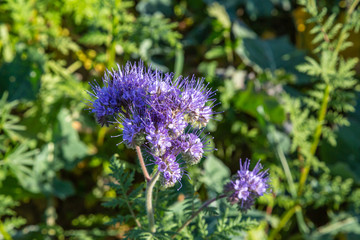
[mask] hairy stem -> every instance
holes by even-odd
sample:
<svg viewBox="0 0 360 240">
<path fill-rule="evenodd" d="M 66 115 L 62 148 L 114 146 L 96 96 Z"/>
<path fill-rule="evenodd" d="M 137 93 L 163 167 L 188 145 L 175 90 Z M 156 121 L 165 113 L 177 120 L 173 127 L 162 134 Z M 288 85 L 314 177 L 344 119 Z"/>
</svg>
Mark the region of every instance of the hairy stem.
<svg viewBox="0 0 360 240">
<path fill-rule="evenodd" d="M 143 157 L 141 151 L 140 146 L 136 146 L 136 150 L 139 160 L 142 171 L 147 182 L 150 182 L 151 180 L 150 176 L 146 168 Z"/>
<path fill-rule="evenodd" d="M 194 213 L 192 215 L 176 232 L 177 233 L 172 236 L 172 239 L 188 225 L 189 225 L 194 218 L 205 208 L 213 202 L 222 198 L 226 197 L 228 195 L 223 194 L 216 197 L 207 201 Z"/>
<path fill-rule="evenodd" d="M 152 200 L 153 189 L 155 185 L 155 184 L 159 178 L 160 174 L 160 171 L 157 171 L 151 180 L 147 182 L 146 197 L 146 207 L 149 223 L 149 228 L 152 233 L 155 233 L 156 231 L 154 215 L 154 212 Z"/>
</svg>

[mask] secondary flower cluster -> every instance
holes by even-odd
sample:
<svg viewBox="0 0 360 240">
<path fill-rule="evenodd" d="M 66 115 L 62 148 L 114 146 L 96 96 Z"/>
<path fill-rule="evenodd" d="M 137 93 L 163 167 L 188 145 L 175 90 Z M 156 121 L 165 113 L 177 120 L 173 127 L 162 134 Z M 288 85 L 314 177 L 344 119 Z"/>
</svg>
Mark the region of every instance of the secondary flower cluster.
<svg viewBox="0 0 360 240">
<path fill-rule="evenodd" d="M 161 173 L 161 182 L 163 186 L 168 187 L 172 186 L 181 179 L 184 172 L 181 159 L 188 165 L 197 164 L 201 159 L 208 144 L 205 139 L 200 137 L 201 129 L 206 126 L 213 114 L 214 99 L 212 98 L 214 94 L 201 79 L 189 78 L 179 78 L 175 79 L 172 73 L 164 74 L 156 70 L 146 69 L 141 61 L 137 64 L 128 63 L 122 70 L 119 66 L 117 71 L 108 71 L 103 78 L 104 86 L 102 87 L 96 84 L 92 85 L 93 93 L 89 94 L 94 98 L 91 102 L 91 110 L 95 115 L 98 123 L 102 125 L 117 124 L 123 129 L 123 141 L 128 147 L 143 146 L 151 154 Z"/>
<path fill-rule="evenodd" d="M 247 211 L 253 205 L 256 198 L 261 196 L 269 190 L 269 183 L 268 170 L 262 171 L 262 166 L 259 161 L 251 172 L 249 168 L 250 164 L 250 160 L 247 158 L 243 164 L 240 158 L 240 169 L 230 182 L 224 186 L 225 193 L 228 195 L 228 201 L 232 204 L 238 204 L 239 209 L 243 211 Z"/>
</svg>

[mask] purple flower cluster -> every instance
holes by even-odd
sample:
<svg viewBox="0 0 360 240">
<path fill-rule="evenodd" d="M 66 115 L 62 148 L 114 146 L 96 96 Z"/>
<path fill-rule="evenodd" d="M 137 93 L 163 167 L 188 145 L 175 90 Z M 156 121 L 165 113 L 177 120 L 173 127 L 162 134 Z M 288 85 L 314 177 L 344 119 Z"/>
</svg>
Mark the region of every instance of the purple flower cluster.
<svg viewBox="0 0 360 240">
<path fill-rule="evenodd" d="M 181 159 L 188 165 L 199 163 L 208 144 L 205 138 L 200 137 L 202 131 L 198 129 L 204 128 L 212 117 L 214 113 L 212 109 L 214 105 L 214 92 L 205 85 L 202 79 L 190 78 L 179 78 L 175 79 L 172 73 L 164 74 L 156 70 L 146 69 L 141 61 L 137 64 L 127 63 L 123 69 L 119 67 L 117 71 L 108 71 L 103 78 L 104 86 L 100 87 L 97 83 L 92 85 L 93 93 L 88 93 L 94 98 L 91 102 L 91 110 L 95 115 L 98 123 L 102 125 L 117 124 L 123 129 L 123 141 L 128 147 L 143 146 L 151 156 L 161 173 L 161 182 L 163 186 L 168 187 L 172 186 L 181 179 L 184 172 Z"/>
<path fill-rule="evenodd" d="M 224 186 L 225 192 L 228 196 L 228 201 L 232 204 L 238 204 L 239 209 L 243 211 L 247 211 L 253 205 L 256 198 L 262 195 L 268 191 L 270 187 L 269 184 L 268 170 L 262 171 L 262 166 L 260 163 L 260 159 L 252 171 L 249 170 L 250 160 L 247 158 L 243 164 L 240 158 L 240 169 L 230 182 Z"/>
</svg>

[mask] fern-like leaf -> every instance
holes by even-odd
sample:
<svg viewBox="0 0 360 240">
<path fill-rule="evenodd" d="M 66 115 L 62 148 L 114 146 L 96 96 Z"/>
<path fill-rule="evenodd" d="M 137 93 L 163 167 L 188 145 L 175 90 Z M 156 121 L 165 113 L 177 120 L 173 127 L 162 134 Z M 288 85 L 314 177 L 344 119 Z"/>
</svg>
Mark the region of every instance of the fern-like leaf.
<svg viewBox="0 0 360 240">
<path fill-rule="evenodd" d="M 124 164 L 117 159 L 117 155 L 114 155 L 110 161 L 110 168 L 112 172 L 110 175 L 113 181 L 108 184 L 111 188 L 115 190 L 117 194 L 117 198 L 113 199 L 109 199 L 107 202 L 103 203 L 104 207 L 123 209 L 123 208 L 127 209 L 129 213 L 124 215 L 118 215 L 110 221 L 110 224 L 114 224 L 118 222 L 128 222 L 131 218 L 135 221 L 138 226 L 141 226 L 137 218 L 135 211 L 136 206 L 138 202 L 136 200 L 144 198 L 139 196 L 144 189 L 144 185 L 140 184 L 136 189 L 132 189 L 135 171 L 131 172 L 126 171 Z M 142 206 L 145 200 L 143 199 L 141 202 Z M 141 212 L 142 216 L 145 213 Z"/>
</svg>

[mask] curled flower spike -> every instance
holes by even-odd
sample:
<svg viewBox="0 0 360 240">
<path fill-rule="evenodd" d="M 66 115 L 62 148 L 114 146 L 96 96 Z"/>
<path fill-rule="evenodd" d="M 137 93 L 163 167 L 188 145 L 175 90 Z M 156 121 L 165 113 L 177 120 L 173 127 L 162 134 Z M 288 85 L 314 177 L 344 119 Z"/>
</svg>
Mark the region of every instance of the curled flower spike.
<svg viewBox="0 0 360 240">
<path fill-rule="evenodd" d="M 250 160 L 247 158 L 243 164 L 240 158 L 240 169 L 230 182 L 225 185 L 224 190 L 228 197 L 228 201 L 232 204 L 238 204 L 238 206 L 241 211 L 245 211 L 249 210 L 254 203 L 255 199 L 263 195 L 270 190 L 268 170 L 262 171 L 262 166 L 260 163 L 260 159 L 252 171 L 251 172 L 249 168 L 250 164 Z"/>
<path fill-rule="evenodd" d="M 202 79 L 180 77 L 174 80 L 174 73 L 164 74 L 157 70 L 147 69 L 141 61 L 136 64 L 127 63 L 123 69 L 119 66 L 117 70 L 107 71 L 103 79 L 103 88 L 96 84 L 92 84 L 92 92 L 88 93 L 94 98 L 89 102 L 91 112 L 95 114 L 97 122 L 102 125 L 108 125 L 115 124 L 123 130 L 122 138 L 127 147 L 132 148 L 139 146 L 146 150 L 153 158 L 153 163 L 157 165 L 157 169 L 160 173 L 160 181 L 164 187 L 171 187 L 180 181 L 185 171 L 186 165 L 191 165 L 199 163 L 205 151 L 209 151 L 209 144 L 200 137 L 202 130 L 213 116 L 215 114 L 212 109 L 215 105 L 214 93 Z"/>
</svg>

